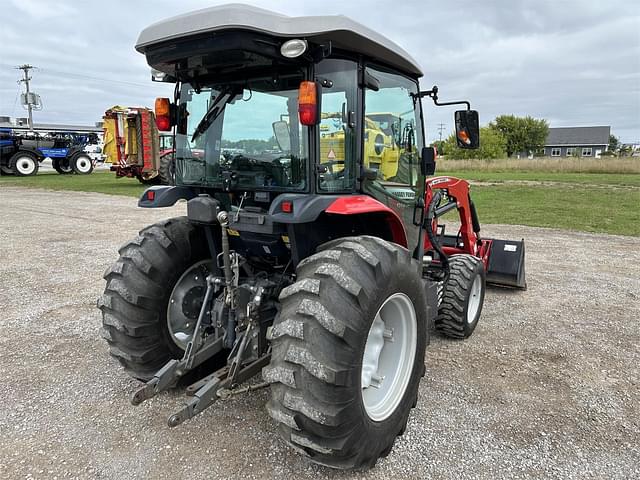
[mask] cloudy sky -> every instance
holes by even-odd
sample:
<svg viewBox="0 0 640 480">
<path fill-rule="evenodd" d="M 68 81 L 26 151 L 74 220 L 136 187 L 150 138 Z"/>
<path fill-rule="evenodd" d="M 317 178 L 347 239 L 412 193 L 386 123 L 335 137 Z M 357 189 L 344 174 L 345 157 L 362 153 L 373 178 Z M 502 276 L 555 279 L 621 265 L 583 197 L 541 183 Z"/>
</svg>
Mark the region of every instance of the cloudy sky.
<svg viewBox="0 0 640 480">
<path fill-rule="evenodd" d="M 480 113 L 483 124 L 504 113 L 547 119 L 551 126 L 611 125 L 613 133 L 626 142 L 640 142 L 640 3 L 636 0 L 459 0 L 455 2 L 440 0 L 406 0 L 398 2 L 373 0 L 326 1 L 248 0 L 250 4 L 292 15 L 345 14 L 393 39 L 416 58 L 426 73 L 420 83 L 425 89 L 438 84 L 441 100 L 468 99 Z M 3 21 L 0 30 L 0 115 L 26 116 L 18 101 L 20 71 L 14 67 L 27 62 L 39 68 L 33 71 L 32 89 L 42 95 L 44 110 L 34 113 L 35 122 L 91 124 L 99 120 L 105 109 L 115 104 L 152 106 L 155 96 L 169 96 L 171 87 L 151 83 L 144 57 L 133 50 L 139 31 L 149 24 L 173 15 L 226 2 L 194 0 L 83 1 L 71 0 L 0 0 Z M 438 123 L 445 123 L 445 136 L 453 126 L 453 111 L 427 105 L 427 137 L 431 140 L 438 137 Z"/>
</svg>

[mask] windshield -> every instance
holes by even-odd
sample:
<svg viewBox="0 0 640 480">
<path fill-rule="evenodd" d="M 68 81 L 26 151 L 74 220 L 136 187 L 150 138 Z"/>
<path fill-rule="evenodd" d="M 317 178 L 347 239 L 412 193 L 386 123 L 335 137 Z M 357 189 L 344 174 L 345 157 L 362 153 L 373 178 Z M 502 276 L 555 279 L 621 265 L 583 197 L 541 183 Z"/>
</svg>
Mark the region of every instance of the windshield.
<svg viewBox="0 0 640 480">
<path fill-rule="evenodd" d="M 196 185 L 231 190 L 257 190 L 298 191 L 307 189 L 308 128 L 298 124 L 298 86 L 302 78 L 301 74 L 298 79 L 285 79 L 271 78 L 266 81 L 244 82 L 242 86 L 225 84 L 202 88 L 198 91 L 186 82 L 181 88 L 179 111 L 180 118 L 176 137 L 176 182 L 180 185 Z"/>
</svg>

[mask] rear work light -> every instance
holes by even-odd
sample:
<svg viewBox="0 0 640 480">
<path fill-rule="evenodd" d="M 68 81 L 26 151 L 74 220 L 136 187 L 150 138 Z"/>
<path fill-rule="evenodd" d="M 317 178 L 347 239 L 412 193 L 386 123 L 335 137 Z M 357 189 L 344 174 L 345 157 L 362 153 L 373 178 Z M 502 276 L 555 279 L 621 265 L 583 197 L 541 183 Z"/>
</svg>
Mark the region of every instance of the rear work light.
<svg viewBox="0 0 640 480">
<path fill-rule="evenodd" d="M 294 58 L 298 57 L 304 53 L 307 49 L 307 41 L 300 39 L 292 39 L 281 45 L 280 51 L 282 56 L 289 58 Z"/>
<path fill-rule="evenodd" d="M 300 124 L 310 126 L 318 124 L 319 114 L 318 116 L 319 107 L 318 103 L 319 97 L 318 93 L 319 89 L 317 82 L 307 81 L 300 82 L 298 102 Z"/>
<path fill-rule="evenodd" d="M 155 115 L 156 123 L 158 130 L 163 131 L 169 131 L 171 128 L 171 111 L 170 102 L 168 98 L 156 98 L 155 103 Z"/>
</svg>

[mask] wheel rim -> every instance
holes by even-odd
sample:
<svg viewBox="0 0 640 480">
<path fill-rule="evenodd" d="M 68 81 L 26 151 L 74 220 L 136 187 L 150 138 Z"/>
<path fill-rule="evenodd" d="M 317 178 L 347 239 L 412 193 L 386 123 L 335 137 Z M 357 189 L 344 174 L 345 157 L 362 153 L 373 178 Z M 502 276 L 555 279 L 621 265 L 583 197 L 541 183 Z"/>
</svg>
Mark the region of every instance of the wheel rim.
<svg viewBox="0 0 640 480">
<path fill-rule="evenodd" d="M 81 173 L 87 173 L 91 170 L 92 164 L 92 163 L 89 157 L 81 156 L 80 156 L 76 159 L 75 163 L 77 171 Z"/>
<path fill-rule="evenodd" d="M 367 414 L 373 421 L 383 421 L 395 412 L 405 393 L 413 370 L 417 345 L 417 323 L 415 309 L 411 300 L 405 294 L 397 293 L 387 298 L 378 311 L 370 328 L 364 350 L 361 375 L 362 399 Z"/>
<path fill-rule="evenodd" d="M 35 171 L 36 165 L 35 161 L 33 158 L 26 156 L 21 156 L 16 160 L 15 167 L 18 172 L 23 175 L 31 175 Z"/>
<path fill-rule="evenodd" d="M 468 324 L 472 324 L 476 318 L 480 305 L 482 285 L 482 280 L 480 275 L 477 275 L 472 285 L 469 298 L 467 310 L 467 317 L 466 319 Z"/>
<path fill-rule="evenodd" d="M 211 260 L 204 260 L 195 264 L 184 272 L 174 287 L 169 299 L 167 310 L 167 326 L 170 335 L 175 344 L 184 349 L 192 337 L 195 328 L 206 290 L 206 278 L 211 273 L 213 265 Z"/>
</svg>

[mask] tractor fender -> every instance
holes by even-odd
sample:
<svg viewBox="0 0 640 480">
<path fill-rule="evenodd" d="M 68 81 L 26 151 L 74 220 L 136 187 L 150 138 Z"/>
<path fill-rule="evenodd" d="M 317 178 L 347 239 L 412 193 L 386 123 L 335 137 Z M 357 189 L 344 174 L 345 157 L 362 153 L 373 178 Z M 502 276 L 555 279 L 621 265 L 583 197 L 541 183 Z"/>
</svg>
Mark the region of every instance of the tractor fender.
<svg viewBox="0 0 640 480">
<path fill-rule="evenodd" d="M 83 146 L 73 146 L 69 148 L 67 153 L 66 158 L 71 158 L 75 155 L 79 153 L 86 153 Z"/>
<path fill-rule="evenodd" d="M 41 153 L 40 151 L 33 147 L 20 146 L 10 156 L 7 161 L 8 165 L 7 165 L 9 169 L 13 169 L 15 166 L 15 162 L 14 157 L 20 152 L 28 152 L 34 155 L 39 163 L 43 161 L 45 157 Z"/>
<path fill-rule="evenodd" d="M 165 186 L 159 185 L 150 187 L 143 193 L 138 202 L 138 207 L 147 208 L 160 208 L 173 206 L 180 199 L 189 200 L 197 196 L 197 192 L 191 188 L 179 186 Z"/>
<path fill-rule="evenodd" d="M 406 232 L 401 219 L 396 212 L 373 197 L 366 195 L 355 195 L 351 196 L 344 196 L 337 198 L 325 211 L 325 213 L 343 215 L 356 215 L 372 213 L 379 213 L 383 214 L 383 218 L 390 228 L 394 243 L 407 247 L 408 244 Z"/>
<path fill-rule="evenodd" d="M 340 215 L 359 215 L 375 213 L 382 213 L 385 221 L 389 226 L 395 243 L 407 247 L 407 238 L 403 224 L 396 212 L 374 198 L 367 195 L 319 195 L 297 194 L 281 194 L 273 200 L 269 213 L 275 222 L 290 224 L 310 223 L 316 221 L 321 213 Z M 286 202 L 291 202 L 290 212 L 283 211 L 282 204 Z"/>
<path fill-rule="evenodd" d="M 13 155 L 14 155 L 22 151 L 25 151 L 31 153 L 37 157 L 38 162 L 42 162 L 43 161 L 45 157 L 44 156 L 37 148 L 28 146 L 19 146 L 19 148 L 15 151 Z M 14 167 L 13 162 L 11 162 L 12 164 L 8 167 L 13 168 Z"/>
</svg>

